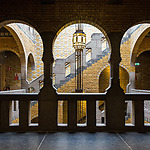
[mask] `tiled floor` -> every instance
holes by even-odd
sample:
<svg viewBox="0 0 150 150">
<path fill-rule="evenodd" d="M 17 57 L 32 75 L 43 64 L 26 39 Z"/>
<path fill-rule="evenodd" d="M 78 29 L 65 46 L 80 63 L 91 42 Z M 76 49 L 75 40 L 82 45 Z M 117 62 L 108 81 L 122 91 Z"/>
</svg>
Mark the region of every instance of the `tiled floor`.
<svg viewBox="0 0 150 150">
<path fill-rule="evenodd" d="M 0 133 L 0 150 L 150 150 L 150 133 L 137 133 L 133 132 L 129 133 L 104 133 L 106 132 L 100 133 L 89 133 L 83 132 L 71 133 L 60 132 L 56 133 Z"/>
</svg>

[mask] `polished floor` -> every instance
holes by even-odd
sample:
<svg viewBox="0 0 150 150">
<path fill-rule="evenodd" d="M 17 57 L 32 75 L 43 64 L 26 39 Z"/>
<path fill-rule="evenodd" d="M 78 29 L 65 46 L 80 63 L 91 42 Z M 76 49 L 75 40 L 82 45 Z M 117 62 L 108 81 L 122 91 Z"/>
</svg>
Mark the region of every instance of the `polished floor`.
<svg viewBox="0 0 150 150">
<path fill-rule="evenodd" d="M 137 133 L 133 132 L 127 133 L 104 133 L 106 132 L 100 133 L 87 133 L 83 132 L 71 133 L 60 132 L 56 133 L 0 133 L 0 150 L 150 150 L 150 133 Z"/>
</svg>

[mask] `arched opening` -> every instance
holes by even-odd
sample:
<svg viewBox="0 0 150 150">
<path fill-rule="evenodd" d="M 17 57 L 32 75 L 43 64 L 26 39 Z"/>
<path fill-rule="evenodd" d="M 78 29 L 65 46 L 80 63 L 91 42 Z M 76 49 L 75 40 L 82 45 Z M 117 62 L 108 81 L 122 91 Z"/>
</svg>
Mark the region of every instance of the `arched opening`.
<svg viewBox="0 0 150 150">
<path fill-rule="evenodd" d="M 110 74 L 109 75 L 110 69 L 109 65 L 108 67 L 107 67 L 104 69 L 103 70 L 100 74 L 99 79 L 99 92 L 102 93 L 106 92 L 106 90 L 109 86 Z M 129 76 L 128 72 L 124 68 L 120 66 L 119 68 L 120 80 L 120 84 L 121 88 L 125 91 L 123 92 L 126 92 L 126 88 L 129 82 Z"/>
<path fill-rule="evenodd" d="M 75 81 L 76 80 L 73 80 L 75 76 L 75 50 L 73 46 L 73 34 L 75 33 L 76 29 L 75 27 L 77 24 L 70 23 L 65 26 L 58 31 L 57 36 L 55 39 L 53 49 L 53 53 L 55 65 L 53 65 L 53 74 L 55 74 L 55 85 L 54 85 L 57 90 L 58 93 L 66 92 L 65 93 L 70 92 L 68 93 L 75 91 L 75 87 L 70 85 L 70 89 L 68 85 L 71 81 L 74 85 Z M 91 80 L 92 79 L 86 75 L 92 74 L 92 72 L 90 73 L 85 73 L 84 75 L 85 70 L 89 69 L 90 68 L 94 68 L 94 70 L 100 70 L 100 68 L 96 68 L 96 65 L 92 67 L 94 64 L 98 63 L 102 64 L 101 68 L 102 67 L 107 64 L 108 64 L 109 44 L 109 43 L 106 36 L 105 38 L 106 33 L 101 31 L 93 25 L 96 25 L 91 23 L 92 25 L 86 23 L 82 23 L 83 25 L 83 30 L 86 35 L 86 43 L 85 47 L 83 51 L 83 83 L 83 91 L 89 92 L 90 93 L 92 92 L 97 93 L 99 92 L 97 87 L 93 88 L 88 87 L 88 85 L 84 77 L 88 78 Z M 95 74 L 95 79 L 97 79 L 97 74 Z M 97 86 L 97 83 L 94 84 Z M 103 61 L 101 60 L 104 59 Z"/>
<path fill-rule="evenodd" d="M 35 63 L 34 59 L 33 54 L 30 53 L 28 57 L 27 66 L 27 79 L 28 81 L 32 81 L 33 76 L 32 78 L 33 71 L 35 70 Z"/>
<path fill-rule="evenodd" d="M 73 93 L 77 91 L 76 87 L 77 79 L 76 73 L 77 67 L 77 59 L 78 57 L 75 52 L 76 52 L 75 48 L 73 47 L 75 42 L 79 40 L 82 42 L 84 41 L 84 37 L 79 37 L 74 34 L 78 29 L 75 28 L 78 26 L 78 22 L 73 22 L 69 24 L 68 24 L 59 30 L 55 39 L 54 44 L 53 51 L 54 61 L 53 70 L 53 74 L 55 74 L 55 85 L 54 85 L 57 90 L 58 93 Z M 82 27 L 82 32 L 80 33 L 85 33 L 86 37 L 86 43 L 82 51 L 83 55 L 82 66 L 81 64 L 82 70 L 82 83 L 81 83 L 83 87 L 82 92 L 91 93 L 99 93 L 99 87 L 98 89 L 99 81 L 97 78 L 99 69 L 100 71 L 103 66 L 108 65 L 108 56 L 110 52 L 108 39 L 104 36 L 107 34 L 103 31 L 105 30 L 100 31 L 101 28 L 96 28 L 94 23 L 88 24 L 84 21 L 83 23 L 79 22 Z M 86 101 L 87 100 L 83 101 L 78 100 L 77 103 L 77 123 L 85 125 L 86 121 Z M 67 123 L 67 102 L 65 101 L 59 101 L 58 104 L 58 123 Z"/>
<path fill-rule="evenodd" d="M 36 30 L 32 25 L 23 21 L 15 20 L 9 20 L 1 23 L 0 24 L 0 79 L 0 90 L 10 90 L 9 93 L 13 92 L 14 93 L 18 93 L 33 92 L 38 93 L 40 90 L 41 84 L 39 83 L 43 83 L 43 77 L 44 79 L 43 70 L 43 64 L 42 60 L 43 50 L 43 43 L 39 33 Z M 19 122 L 19 101 L 13 100 L 11 101 L 10 102 L 10 114 L 11 116 L 10 120 L 10 124 L 18 124 Z M 30 102 L 31 106 L 31 117 L 33 113 L 34 114 L 31 120 L 35 117 L 34 116 L 38 117 L 38 102 L 36 101 L 32 101 Z M 16 91 L 11 91 L 11 90 L 15 90 Z M 5 91 L 5 93 L 7 92 L 9 91 Z M 26 73 L 29 72 L 29 74 Z M 30 78 L 30 80 L 27 79 Z"/>
<path fill-rule="evenodd" d="M 109 86 L 110 80 L 110 66 L 108 66 L 102 70 L 99 77 L 99 92 L 102 93 L 106 92 L 106 90 Z M 96 110 L 97 124 L 101 123 L 105 123 L 105 102 L 101 100 L 102 101 L 98 101 L 96 105 Z M 127 71 L 127 70 L 120 66 L 119 68 L 120 80 L 120 84 L 121 88 L 125 91 L 123 92 L 126 92 L 126 89 L 129 82 L 129 75 Z"/>
<path fill-rule="evenodd" d="M 30 53 L 28 57 L 28 66 L 32 69 L 30 70 L 35 70 L 35 64 L 33 55 Z"/>
<path fill-rule="evenodd" d="M 20 59 L 14 52 L 8 51 L 4 51 L 0 53 L 0 81 L 1 81 L 0 83 L 1 91 L 12 90 L 20 89 L 21 87 L 21 77 L 20 79 L 21 71 L 21 64 Z"/>
<path fill-rule="evenodd" d="M 149 57 L 150 43 L 149 45 L 150 38 L 149 34 L 150 30 L 150 24 L 148 23 L 144 23 L 142 24 L 138 24 L 134 26 L 133 26 L 127 30 L 122 39 L 120 49 L 122 61 L 121 61 L 120 65 L 126 67 L 129 73 L 129 83 L 127 87 L 127 92 L 132 93 L 149 93 L 149 74 L 148 76 L 149 68 L 148 64 L 149 62 Z M 132 123 L 132 114 L 134 114 L 134 112 L 132 112 L 132 101 L 128 100 L 125 104 L 126 111 L 125 109 L 126 118 L 126 122 L 128 123 Z M 147 120 L 146 123 L 149 123 L 149 101 L 144 101 L 144 111 L 145 115 L 144 119 Z"/>
<path fill-rule="evenodd" d="M 121 60 L 120 65 L 126 67 L 130 75 L 130 81 L 128 87 L 127 92 L 140 92 L 136 90 L 137 86 L 136 83 L 138 82 L 136 81 L 138 77 L 138 72 L 136 73 L 137 67 L 138 69 L 139 64 L 137 60 L 137 57 L 143 52 L 149 50 L 150 46 L 149 45 L 149 40 L 150 24 L 146 24 L 147 23 L 143 24 L 139 24 L 134 26 L 127 30 L 122 39 L 120 49 L 122 61 Z M 135 75 L 136 74 L 136 77 Z"/>
<path fill-rule="evenodd" d="M 149 65 L 150 59 L 150 51 L 145 51 L 143 52 L 138 56 L 136 60 L 135 73 L 135 89 L 146 90 L 150 90 L 150 69 Z"/>
<path fill-rule="evenodd" d="M 0 26 L 3 25 L 0 32 L 0 41 L 1 39 L 0 51 L 7 49 L 9 49 L 14 52 L 20 57 L 21 65 L 21 88 L 19 89 L 25 89 L 27 93 L 29 87 L 33 87 L 35 88 L 35 92 L 39 92 L 40 90 L 40 82 L 38 81 L 43 81 L 44 76 L 43 73 L 43 64 L 42 59 L 43 49 L 43 45 L 42 40 L 38 32 L 30 25 L 29 24 L 22 21 L 14 20 L 9 20 L 11 21 L 6 21 L 0 24 Z M 11 37 L 13 40 L 13 42 L 10 41 Z M 4 36 L 6 40 L 6 42 L 4 42 L 4 41 Z M 5 48 L 8 47 L 10 48 Z"/>
</svg>

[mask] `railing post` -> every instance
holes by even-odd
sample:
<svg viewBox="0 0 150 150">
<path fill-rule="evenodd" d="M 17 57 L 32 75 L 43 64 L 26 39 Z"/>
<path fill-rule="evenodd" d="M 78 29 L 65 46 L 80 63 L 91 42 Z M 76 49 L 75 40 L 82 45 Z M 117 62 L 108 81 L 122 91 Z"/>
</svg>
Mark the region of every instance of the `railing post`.
<svg viewBox="0 0 150 150">
<path fill-rule="evenodd" d="M 73 98 L 74 99 L 68 100 L 68 127 L 70 131 L 75 131 L 77 126 L 77 100 Z"/>
<path fill-rule="evenodd" d="M 96 125 L 96 100 L 88 99 L 87 102 L 87 125 L 89 129 L 93 129 Z"/>
<path fill-rule="evenodd" d="M 142 131 L 142 130 L 144 126 L 144 100 L 139 100 L 141 101 L 137 100 L 134 100 L 133 105 L 134 117 L 133 115 L 134 119 L 134 124 L 136 128 L 138 131 Z"/>
<path fill-rule="evenodd" d="M 30 112 L 30 101 L 29 101 L 26 99 L 22 100 L 20 100 L 19 103 L 19 125 L 20 127 L 25 129 L 29 126 L 30 122 L 30 121 L 29 118 L 30 120 L 29 114 L 30 116 L 29 110 Z"/>
<path fill-rule="evenodd" d="M 111 84 L 108 90 L 107 89 L 106 100 L 106 125 L 108 130 L 113 131 L 124 131 L 125 123 L 125 95 L 122 88 L 120 87 L 119 70 L 119 64 L 121 60 L 120 51 L 120 45 L 123 34 L 120 32 L 112 32 L 108 34 L 110 45 L 111 50 L 110 63 L 110 70 Z"/>
<path fill-rule="evenodd" d="M 39 110 L 39 126 L 41 130 L 50 131 L 56 131 L 57 129 L 57 104 L 58 106 L 57 100 L 57 96 L 56 91 L 53 87 L 52 84 L 52 80 L 53 74 L 52 76 L 53 59 L 54 61 L 52 51 L 54 36 L 55 38 L 55 33 L 51 32 L 43 32 L 40 34 L 43 42 L 43 46 L 44 50 L 43 56 L 44 70 L 44 86 L 40 91 L 39 96 L 38 94 Z"/>
<path fill-rule="evenodd" d="M 12 113 L 8 110 L 10 109 L 9 105 L 10 107 L 10 101 L 5 99 L 6 100 L 2 100 L 1 103 L 1 127 L 2 127 L 1 131 L 5 130 L 4 131 L 6 130 L 4 129 L 9 127 L 9 125 L 10 119 L 9 121 L 10 117 L 10 114 L 8 113 Z"/>
</svg>

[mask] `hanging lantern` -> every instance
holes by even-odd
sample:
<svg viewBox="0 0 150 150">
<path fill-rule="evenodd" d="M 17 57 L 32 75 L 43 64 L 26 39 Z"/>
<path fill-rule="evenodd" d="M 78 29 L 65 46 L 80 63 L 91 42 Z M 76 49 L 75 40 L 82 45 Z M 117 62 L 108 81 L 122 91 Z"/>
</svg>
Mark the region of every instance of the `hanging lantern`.
<svg viewBox="0 0 150 150">
<path fill-rule="evenodd" d="M 86 43 L 86 35 L 83 31 L 83 24 L 77 24 L 76 29 L 76 31 L 73 35 L 73 46 L 75 50 L 78 49 L 82 49 L 82 51 L 85 47 Z"/>
<path fill-rule="evenodd" d="M 85 48 L 86 44 L 86 35 L 83 31 L 83 24 L 77 24 L 76 27 L 76 31 L 73 35 L 73 46 L 75 50 L 75 81 L 76 79 L 75 84 L 76 84 L 75 87 L 75 91 L 78 93 L 82 93 L 83 91 L 83 49 Z"/>
</svg>

